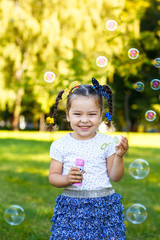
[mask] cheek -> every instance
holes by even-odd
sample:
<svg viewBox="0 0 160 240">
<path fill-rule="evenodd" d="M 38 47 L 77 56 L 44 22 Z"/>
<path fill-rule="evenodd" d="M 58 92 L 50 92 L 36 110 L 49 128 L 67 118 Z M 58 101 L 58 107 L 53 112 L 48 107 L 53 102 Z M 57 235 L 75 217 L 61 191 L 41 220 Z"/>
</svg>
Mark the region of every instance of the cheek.
<svg viewBox="0 0 160 240">
<path fill-rule="evenodd" d="M 75 117 L 71 117 L 69 118 L 70 120 L 70 124 L 74 125 L 75 124 L 79 121 L 79 119 Z"/>
<path fill-rule="evenodd" d="M 96 124 L 99 124 L 101 122 L 102 118 L 100 116 L 96 116 L 98 117 L 92 119 L 90 120 Z"/>
<path fill-rule="evenodd" d="M 98 125 L 99 124 L 102 122 L 102 116 L 99 116 L 96 121 Z"/>
</svg>

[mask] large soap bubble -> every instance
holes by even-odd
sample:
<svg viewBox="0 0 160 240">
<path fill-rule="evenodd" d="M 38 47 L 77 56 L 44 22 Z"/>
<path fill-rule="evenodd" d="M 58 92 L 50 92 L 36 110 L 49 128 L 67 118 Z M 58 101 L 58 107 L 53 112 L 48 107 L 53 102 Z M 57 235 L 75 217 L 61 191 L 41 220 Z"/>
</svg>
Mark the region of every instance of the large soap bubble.
<svg viewBox="0 0 160 240">
<path fill-rule="evenodd" d="M 50 72 L 46 72 L 44 75 L 44 80 L 49 83 L 50 83 L 54 81 L 56 77 L 55 73 L 48 71 Z"/>
<path fill-rule="evenodd" d="M 160 80 L 158 79 L 153 79 L 150 83 L 151 88 L 154 90 L 159 90 L 160 88 Z"/>
<path fill-rule="evenodd" d="M 107 65 L 108 61 L 108 59 L 104 56 L 99 56 L 98 58 L 97 56 L 96 62 L 97 66 L 101 67 L 105 67 Z"/>
<path fill-rule="evenodd" d="M 148 175 L 150 170 L 150 168 L 148 162 L 142 159 L 137 159 L 133 161 L 129 166 L 129 172 L 132 177 L 136 179 L 142 179 Z"/>
<path fill-rule="evenodd" d="M 127 209 L 126 214 L 127 218 L 131 223 L 135 224 L 139 224 L 145 221 L 147 217 L 147 211 L 145 207 L 141 204 L 133 204 L 132 206 Z"/>
<path fill-rule="evenodd" d="M 118 25 L 116 21 L 114 20 L 108 20 L 106 23 L 106 29 L 109 31 L 115 31 L 116 30 Z"/>
<path fill-rule="evenodd" d="M 145 119 L 148 121 L 150 121 L 150 122 L 155 120 L 156 118 L 156 112 L 152 110 L 147 110 L 149 111 L 146 111 L 145 115 Z"/>
<path fill-rule="evenodd" d="M 23 208 L 17 205 L 11 205 L 10 207 L 5 210 L 4 214 L 4 218 L 8 224 L 12 225 L 13 226 L 18 225 L 24 221 L 25 215 Z"/>
<path fill-rule="evenodd" d="M 132 48 L 128 50 L 128 57 L 131 59 L 137 59 L 139 56 L 139 50 L 135 48 Z"/>
</svg>

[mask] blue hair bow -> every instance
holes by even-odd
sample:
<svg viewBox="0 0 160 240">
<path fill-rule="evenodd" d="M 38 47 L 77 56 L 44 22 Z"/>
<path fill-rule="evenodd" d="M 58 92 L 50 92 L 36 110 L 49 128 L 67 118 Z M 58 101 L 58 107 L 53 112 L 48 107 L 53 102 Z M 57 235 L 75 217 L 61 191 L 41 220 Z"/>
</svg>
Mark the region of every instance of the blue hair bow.
<svg viewBox="0 0 160 240">
<path fill-rule="evenodd" d="M 112 121 L 112 115 L 108 114 L 110 113 L 108 112 L 104 114 L 106 115 L 104 116 L 108 119 L 106 120 Z"/>
<path fill-rule="evenodd" d="M 92 81 L 93 87 L 97 92 L 105 97 L 105 98 L 109 99 L 109 95 L 106 93 L 104 88 L 102 87 L 104 86 L 99 85 L 99 82 L 94 78 L 92 78 Z"/>
</svg>

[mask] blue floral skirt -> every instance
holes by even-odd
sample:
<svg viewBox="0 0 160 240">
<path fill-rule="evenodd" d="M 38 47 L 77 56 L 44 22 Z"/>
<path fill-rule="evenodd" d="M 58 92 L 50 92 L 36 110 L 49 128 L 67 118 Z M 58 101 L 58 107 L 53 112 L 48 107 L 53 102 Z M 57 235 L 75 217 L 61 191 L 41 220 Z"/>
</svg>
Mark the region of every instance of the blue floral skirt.
<svg viewBox="0 0 160 240">
<path fill-rule="evenodd" d="M 123 197 L 119 194 L 115 193 L 106 197 L 92 198 L 73 198 L 62 195 L 62 194 L 57 197 L 53 216 L 51 221 L 53 224 L 51 230 L 51 235 L 50 240 L 126 240 L 125 233 L 126 229 L 124 223 L 123 206 L 120 200 Z"/>
</svg>

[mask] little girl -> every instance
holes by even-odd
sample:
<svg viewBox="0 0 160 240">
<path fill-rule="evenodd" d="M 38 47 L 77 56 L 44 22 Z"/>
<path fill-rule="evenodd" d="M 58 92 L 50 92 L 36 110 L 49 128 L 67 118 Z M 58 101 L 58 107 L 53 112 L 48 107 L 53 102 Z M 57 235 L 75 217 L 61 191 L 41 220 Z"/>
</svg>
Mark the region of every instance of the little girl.
<svg viewBox="0 0 160 240">
<path fill-rule="evenodd" d="M 126 239 L 125 234 L 125 230 L 123 211 L 124 209 L 120 199 L 122 199 L 121 195 L 115 192 L 109 180 L 118 181 L 122 178 L 124 171 L 123 157 L 128 148 L 128 140 L 123 136 L 119 146 L 115 146 L 111 137 L 105 134 L 98 133 L 97 130 L 102 119 L 103 111 L 103 97 L 107 99 L 109 111 L 105 115 L 107 118 L 109 127 L 111 126 L 112 114 L 112 92 L 108 85 L 101 86 L 96 79 L 92 79 L 93 85 L 78 85 L 70 88 L 69 90 L 61 91 L 56 99 L 53 117 L 56 117 L 58 102 L 67 96 L 67 102 L 66 115 L 73 132 L 53 142 L 50 149 L 50 153 L 51 161 L 49 173 L 49 181 L 51 185 L 60 188 L 64 188 L 63 193 L 57 197 L 54 213 L 51 221 L 53 222 L 50 240 L 122 240 Z M 80 171 L 79 167 L 75 167 L 75 162 L 76 158 L 85 160 L 84 171 Z M 50 129 L 53 125 L 53 118 L 48 126 Z M 82 183 L 81 187 L 72 184 L 76 183 Z M 107 147 L 101 147 L 105 145 Z"/>
</svg>

